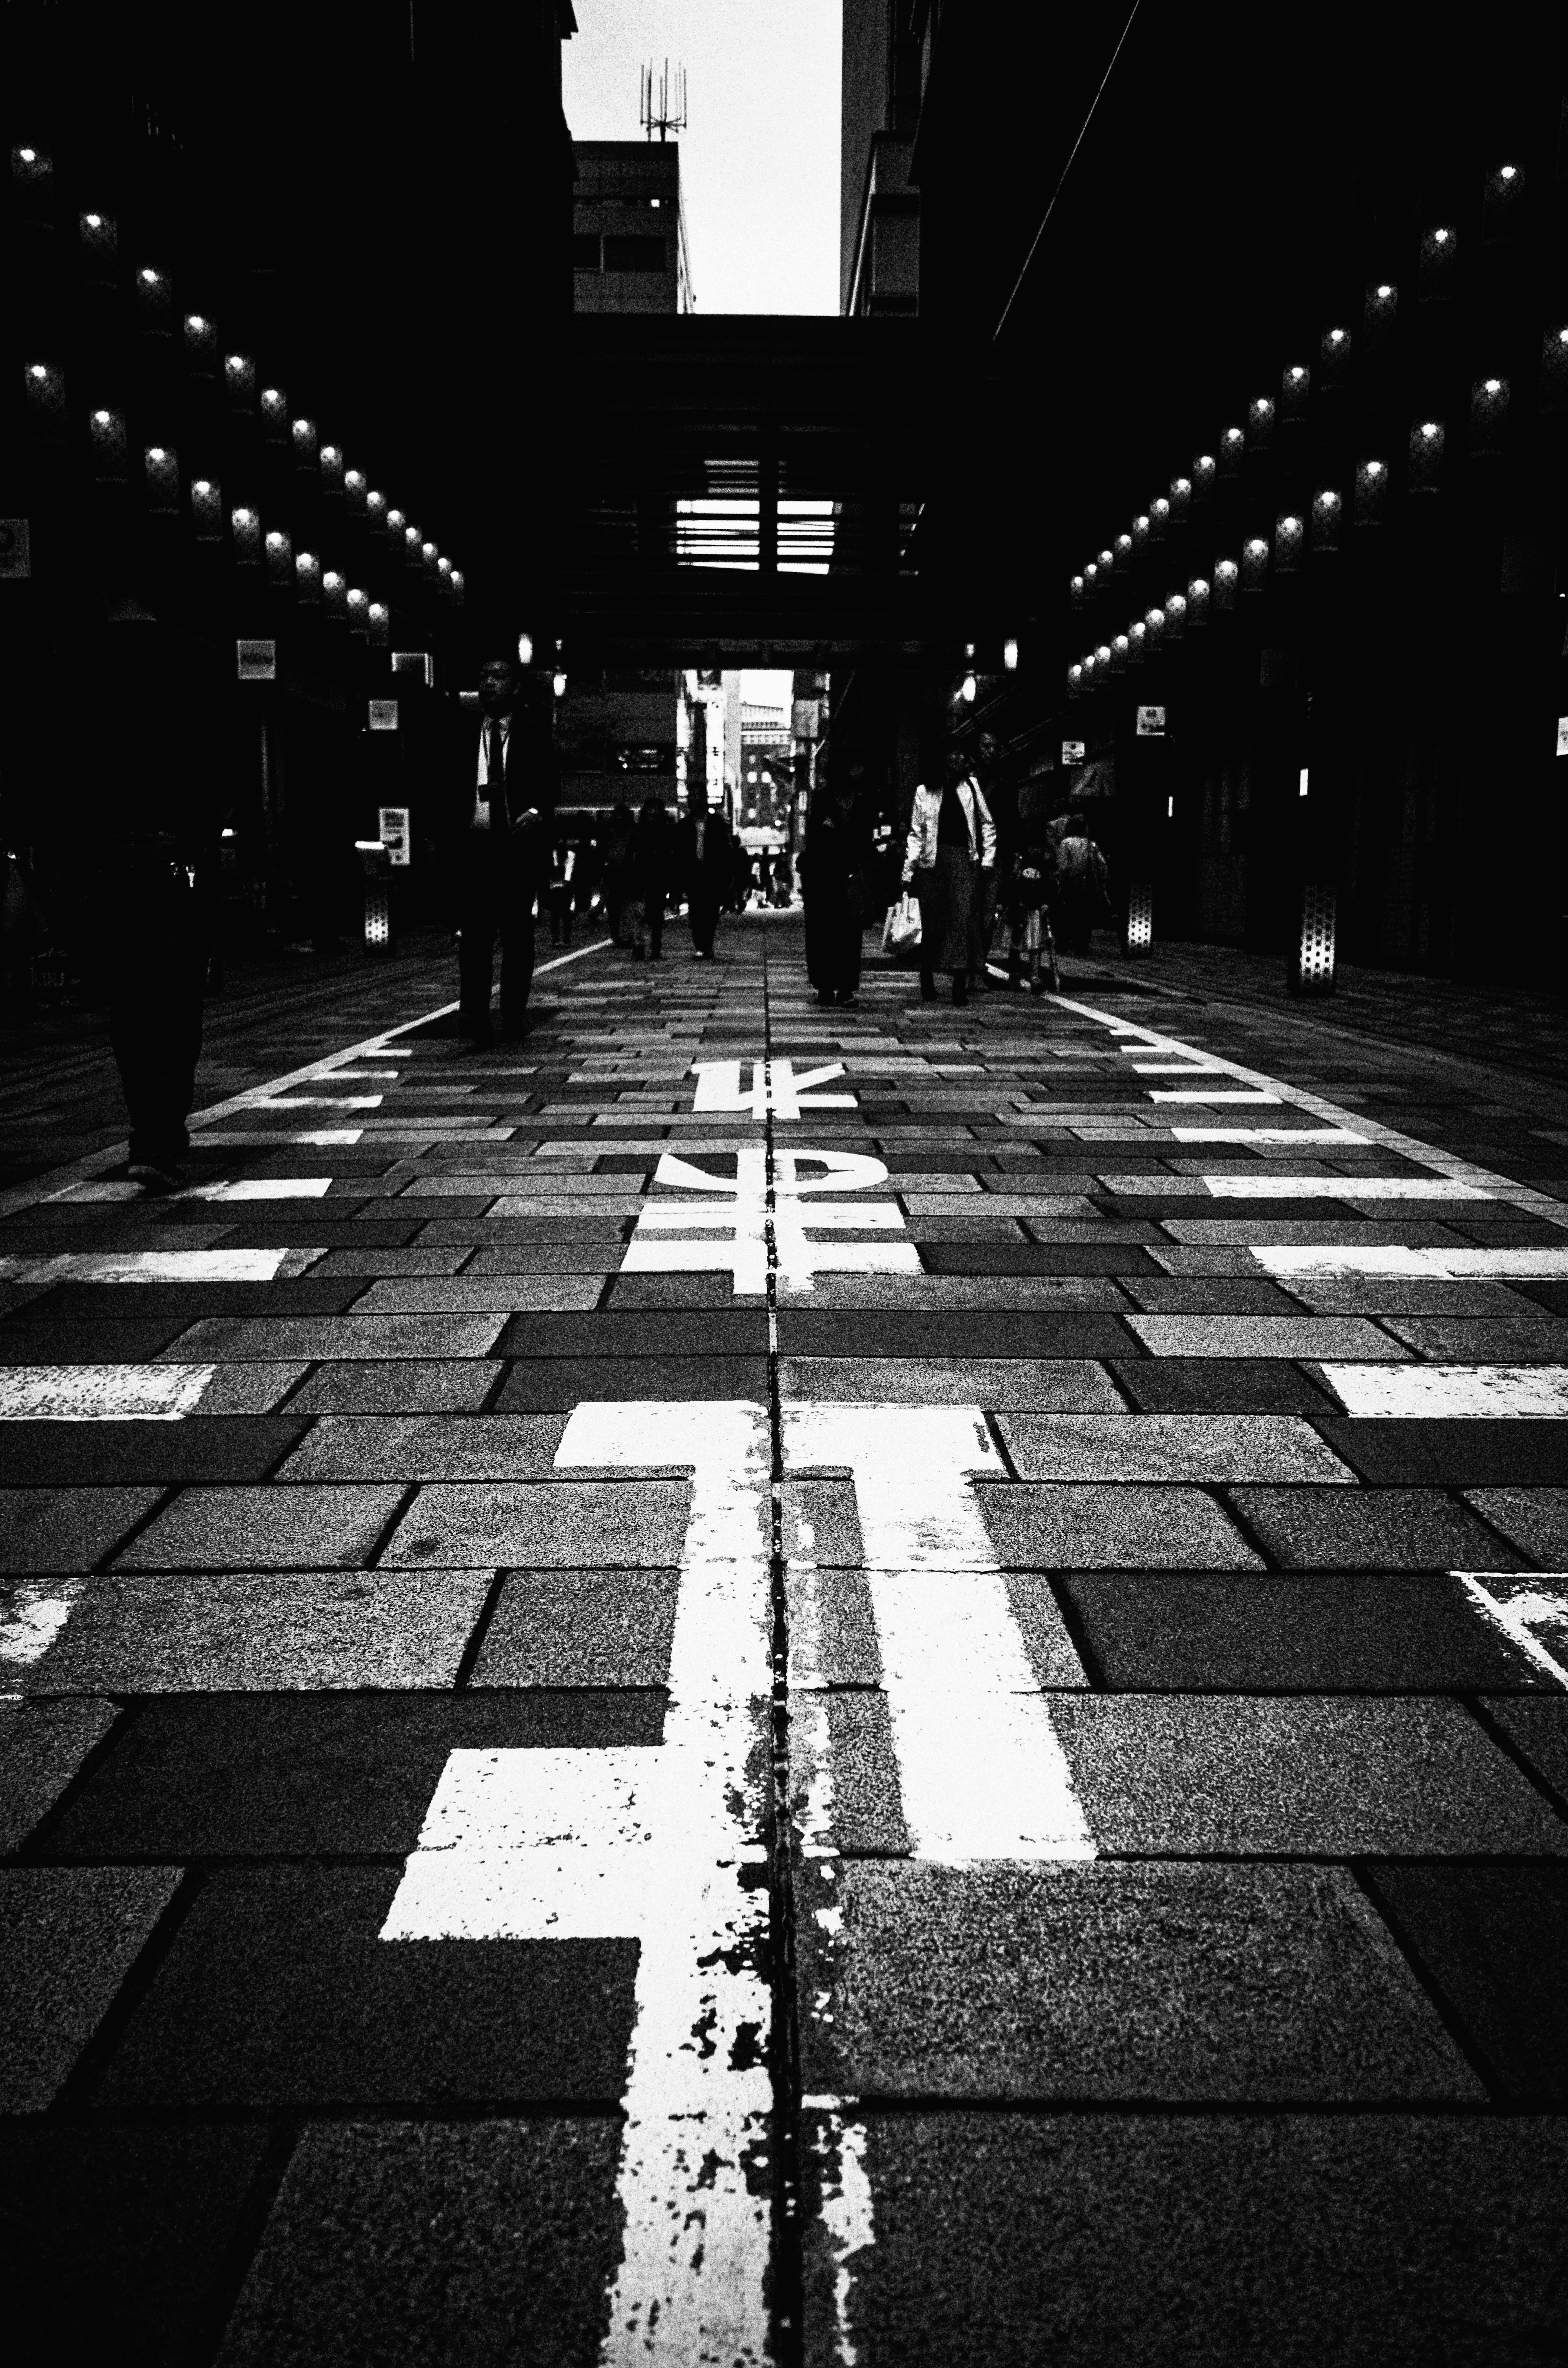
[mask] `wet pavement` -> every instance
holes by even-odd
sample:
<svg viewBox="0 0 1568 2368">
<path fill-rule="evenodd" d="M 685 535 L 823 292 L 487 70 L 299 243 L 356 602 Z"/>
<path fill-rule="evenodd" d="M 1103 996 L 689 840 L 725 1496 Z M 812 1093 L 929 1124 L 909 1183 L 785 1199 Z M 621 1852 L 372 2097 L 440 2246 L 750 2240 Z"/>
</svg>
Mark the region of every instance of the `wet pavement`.
<svg viewBox="0 0 1568 2368">
<path fill-rule="evenodd" d="M 823 1009 L 806 989 L 797 921 L 730 924 L 717 965 L 585 950 L 540 976 L 528 1036 L 478 1053 L 455 1038 L 437 963 L 262 1008 L 222 1047 L 182 1198 L 150 1201 L 113 1178 L 102 1112 L 74 1117 L 60 1147 L 87 1163 L 20 1180 L 0 1201 L 1 2188 L 13 2319 L 48 2328 L 46 2357 L 178 2363 L 691 2362 L 1532 2362 L 1568 2351 L 1568 1096 L 1553 1013 L 1362 973 L 1345 1003 L 1292 1008 L 1271 973 L 1211 951 L 1069 965 L 1062 997 L 920 1003 L 910 973 L 872 968 L 855 1009 Z"/>
</svg>

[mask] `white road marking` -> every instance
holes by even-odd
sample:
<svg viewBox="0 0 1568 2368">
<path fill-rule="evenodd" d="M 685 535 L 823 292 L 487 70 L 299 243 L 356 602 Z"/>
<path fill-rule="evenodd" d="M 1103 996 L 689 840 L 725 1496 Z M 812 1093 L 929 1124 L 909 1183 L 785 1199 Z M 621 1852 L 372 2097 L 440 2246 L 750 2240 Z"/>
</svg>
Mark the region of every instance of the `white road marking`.
<svg viewBox="0 0 1568 2368">
<path fill-rule="evenodd" d="M 810 2097 L 802 2102 L 820 2116 L 813 2130 L 813 2148 L 820 2160 L 820 2217 L 834 2268 L 834 2323 L 832 2361 L 835 2368 L 856 2368 L 860 2356 L 850 2328 L 856 2259 L 875 2244 L 874 2197 L 866 2166 L 866 2133 L 864 2124 L 846 2117 L 845 2109 L 851 2100 Z"/>
<path fill-rule="evenodd" d="M 1269 1090 L 1183 1089 L 1150 1089 L 1150 1099 L 1158 1103 L 1255 1104 L 1278 1104 L 1282 1097 Z"/>
<path fill-rule="evenodd" d="M 1330 1198 L 1348 1201 L 1378 1200 L 1397 1201 L 1489 1201 L 1496 1198 L 1491 1188 L 1460 1178 L 1444 1177 L 1258 1176 L 1232 1174 L 1208 1175 L 1195 1180 L 1215 1198 L 1262 1199 Z"/>
<path fill-rule="evenodd" d="M 338 1096 L 325 1095 L 280 1095 L 260 1091 L 249 1098 L 245 1106 L 253 1110 L 290 1110 L 310 1108 L 368 1110 L 380 1108 L 385 1098 L 380 1094 Z"/>
<path fill-rule="evenodd" d="M 1445 1280 L 1506 1279 L 1523 1280 L 1568 1279 L 1568 1249 L 1552 1247 L 1514 1248 L 1418 1247 L 1394 1244 L 1371 1246 L 1326 1244 L 1307 1246 L 1256 1246 L 1249 1253 L 1267 1272 L 1277 1276 L 1349 1274 Z"/>
<path fill-rule="evenodd" d="M 38 1257 L 0 1257 L 0 1280 L 30 1284 L 73 1282 L 120 1284 L 264 1282 L 298 1277 L 326 1254 L 324 1249 L 270 1247 L 60 1253 Z"/>
<path fill-rule="evenodd" d="M 804 1110 L 855 1108 L 853 1094 L 824 1094 L 818 1088 L 845 1074 L 843 1063 L 835 1062 L 796 1075 L 790 1059 L 752 1062 L 750 1087 L 741 1085 L 741 1061 L 696 1063 L 691 1071 L 699 1080 L 693 1109 L 695 1113 L 748 1113 L 760 1122 L 770 1110 L 778 1121 L 797 1121 Z"/>
<path fill-rule="evenodd" d="M 57 1579 L 40 1584 L 25 1583 L 11 1591 L 8 1606 L 0 1618 L 0 1662 L 14 1669 L 37 1665 L 61 1634 L 87 1582 L 81 1579 Z"/>
<path fill-rule="evenodd" d="M 451 1753 L 381 1933 L 388 1941 L 466 1938 L 638 1937 L 637 2001 L 618 2188 L 626 2230 L 601 2357 L 606 2365 L 763 2362 L 768 2352 L 770 2078 L 765 2058 L 771 2003 L 761 1965 L 769 1912 L 767 1875 L 767 1705 L 770 1692 L 769 1449 L 766 1409 L 750 1402 L 583 1403 L 570 1416 L 557 1467 L 693 1466 L 693 1497 L 682 1560 L 664 1738 L 660 1747 Z"/>
<path fill-rule="evenodd" d="M 1174 1141 L 1197 1144 L 1283 1144 L 1297 1145 L 1325 1144 L 1366 1146 L 1369 1137 L 1345 1127 L 1191 1127 L 1173 1126 L 1170 1131 Z"/>
<path fill-rule="evenodd" d="M 1206 1062 L 1187 1061 L 1156 1063 L 1134 1062 L 1132 1065 L 1133 1073 L 1140 1076 L 1187 1076 L 1216 1074 L 1211 1064 Z M 1122 1047 L 1124 1052 L 1140 1048 Z"/>
<path fill-rule="evenodd" d="M 1538 1666 L 1562 1686 L 1568 1689 L 1568 1574 L 1459 1573 L 1476 1607 Z M 1551 1636 L 1558 1651 L 1551 1651 L 1542 1640 L 1540 1630 Z M 1556 1582 L 1555 1590 L 1547 1587 L 1548 1580 Z"/>
<path fill-rule="evenodd" d="M 672 1153 L 660 1156 L 653 1184 L 712 1197 L 685 1201 L 643 1200 L 620 1272 L 730 1271 L 737 1296 L 764 1296 L 767 1277 L 766 1150 L 760 1145 L 738 1149 L 735 1178 L 715 1176 Z M 800 1149 L 777 1152 L 774 1226 L 779 1281 L 790 1292 L 810 1291 L 814 1274 L 826 1271 L 920 1274 L 918 1249 L 914 1243 L 822 1242 L 810 1238 L 813 1232 L 903 1230 L 903 1216 L 892 1201 L 824 1206 L 816 1195 L 871 1190 L 889 1181 L 885 1163 L 866 1155 Z"/>
<path fill-rule="evenodd" d="M 810 1404 L 784 1406 L 786 1467 L 845 1466 L 852 1470 L 897 1758 L 903 1805 L 915 1856 L 953 1866 L 996 1859 L 1080 1860 L 1096 1855 L 1046 1702 L 1031 1670 L 971 1485 L 971 1474 L 1005 1477 L 1002 1463 L 978 1407 Z"/>
<path fill-rule="evenodd" d="M 1568 1418 L 1568 1366 L 1405 1365 L 1323 1362 L 1318 1369 L 1350 1417 L 1399 1418 Z"/>
<path fill-rule="evenodd" d="M 213 1364 L 120 1364 L 0 1367 L 0 1420 L 177 1420 L 194 1412 L 217 1372 Z"/>
<path fill-rule="evenodd" d="M 178 1196 L 182 1199 L 198 1199 L 225 1203 L 294 1199 L 320 1199 L 328 1193 L 334 1179 L 330 1177 L 284 1177 L 280 1178 L 251 1178 L 198 1185 Z"/>
</svg>

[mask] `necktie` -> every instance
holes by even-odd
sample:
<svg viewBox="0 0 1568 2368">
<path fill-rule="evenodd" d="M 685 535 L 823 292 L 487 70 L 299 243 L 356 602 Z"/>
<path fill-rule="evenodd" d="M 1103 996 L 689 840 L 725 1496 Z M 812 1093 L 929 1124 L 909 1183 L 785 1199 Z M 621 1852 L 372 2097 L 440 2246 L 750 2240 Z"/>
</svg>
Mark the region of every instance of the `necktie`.
<svg viewBox="0 0 1568 2368">
<path fill-rule="evenodd" d="M 505 830 L 507 826 L 505 768 L 504 726 L 500 718 L 492 718 L 489 724 L 489 748 L 487 761 L 487 789 L 491 808 L 492 828 Z"/>
</svg>

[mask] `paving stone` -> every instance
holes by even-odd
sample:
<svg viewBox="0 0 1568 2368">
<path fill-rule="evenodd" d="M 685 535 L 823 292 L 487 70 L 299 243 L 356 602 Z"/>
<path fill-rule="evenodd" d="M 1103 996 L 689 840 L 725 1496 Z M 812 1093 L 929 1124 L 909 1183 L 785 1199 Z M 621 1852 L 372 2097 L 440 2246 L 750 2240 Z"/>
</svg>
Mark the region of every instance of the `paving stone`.
<svg viewBox="0 0 1568 2368">
<path fill-rule="evenodd" d="M 1468 1490 L 1468 1500 L 1490 1524 L 1540 1565 L 1561 1571 L 1568 1566 L 1568 1486 L 1532 1487 L 1483 1487 Z M 1558 1472 L 1568 1470 L 1568 1464 L 1559 1463 Z"/>
<path fill-rule="evenodd" d="M 1301 1315 L 1301 1307 L 1280 1285 L 1265 1278 L 1187 1278 L 1152 1275 L 1127 1278 L 1126 1289 L 1134 1304 L 1145 1313 L 1168 1315 Z"/>
<path fill-rule="evenodd" d="M 72 1422 L 50 1420 L 0 1422 L 0 1484 L 101 1486 L 136 1481 L 156 1485 L 226 1481 L 258 1481 L 279 1462 L 305 1429 L 301 1419 L 236 1417 L 171 1421 L 147 1420 Z"/>
<path fill-rule="evenodd" d="M 804 2088 L 884 2098 L 1188 2104 L 1479 2102 L 1484 2093 L 1353 1877 L 1337 1869 L 1268 1866 L 1000 1865 L 960 1869 L 917 1863 L 846 1863 L 834 1890 L 844 1921 L 819 1972 L 809 1918 L 801 1919 L 805 1988 L 832 1995 L 831 2022 L 803 2017 Z"/>
<path fill-rule="evenodd" d="M 119 2038 L 94 2091 L 94 2103 L 116 2111 L 344 2108 L 360 2104 L 434 2109 L 479 2104 L 491 2109 L 562 2096 L 616 2104 L 626 2081 L 636 1941 L 385 1942 L 379 1936 L 402 1875 L 398 1868 L 281 1868 L 219 1869 L 209 1875 Z"/>
<path fill-rule="evenodd" d="M 1319 1418 L 1318 1427 L 1335 1452 L 1364 1479 L 1376 1485 L 1423 1485 L 1454 1487 L 1551 1482 L 1568 1469 L 1568 1422 L 1531 1418 Z"/>
<path fill-rule="evenodd" d="M 157 2368 L 209 2353 L 217 2331 L 210 2315 L 227 2306 L 223 2273 L 269 2138 L 257 2123 L 171 2128 L 15 2123 L 0 2129 L 0 2254 L 6 2259 L 7 2321 L 17 2368 L 113 2360 L 126 2368 Z"/>
<path fill-rule="evenodd" d="M 290 1482 L 390 1479 L 411 1481 L 541 1477 L 550 1475 L 566 1424 L 559 1416 L 507 1416 L 423 1415 L 382 1417 L 326 1416 L 313 1426 L 277 1476 Z"/>
<path fill-rule="evenodd" d="M 1460 1581 L 1448 1576 L 1316 1574 L 1301 1577 L 1083 1573 L 1058 1578 L 1097 1684 L 1132 1691 L 1229 1692 L 1464 1692 L 1486 1687 L 1537 1690 L 1551 1682 L 1535 1662 L 1476 1611 Z"/>
<path fill-rule="evenodd" d="M 1176 1485 L 1018 1484 L 981 1483 L 975 1493 L 1000 1565 L 1006 1568 L 1047 1569 L 1102 1567 L 1162 1569 L 1262 1568 L 1262 1562 L 1215 1500 L 1199 1490 Z"/>
<path fill-rule="evenodd" d="M 907 1856 L 911 1843 L 903 1815 L 897 1757 L 887 1700 L 880 1691 L 842 1691 L 817 1697 L 826 1720 L 834 1842 L 845 1856 Z M 798 1799 L 810 1770 L 799 1761 L 792 1779 Z M 796 1746 L 815 1728 L 805 1722 L 809 1713 L 803 1714 Z"/>
<path fill-rule="evenodd" d="M 869 1583 L 864 1569 L 820 1567 L 802 1563 L 789 1568 L 786 1582 L 789 1610 L 790 1683 L 798 1691 L 836 1687 L 881 1688 L 883 1671 Z"/>
<path fill-rule="evenodd" d="M 1519 1567 L 1521 1560 L 1465 1507 L 1432 1488 L 1346 1489 L 1244 1487 L 1231 1492 L 1232 1504 L 1273 1563 L 1283 1568 L 1348 1569 L 1494 1569 Z"/>
<path fill-rule="evenodd" d="M 1111 1369 L 1116 1382 L 1141 1411 L 1166 1413 L 1239 1413 L 1298 1415 L 1310 1418 L 1339 1411 L 1338 1403 L 1293 1364 L 1269 1360 L 1153 1360 L 1116 1361 Z"/>
<path fill-rule="evenodd" d="M 1369 1888 L 1402 1940 L 1454 2013 L 1510 2103 L 1562 2105 L 1568 2100 L 1568 1866 L 1518 1867 L 1390 1866 L 1369 1870 Z"/>
<path fill-rule="evenodd" d="M 1047 1411 L 1123 1411 L 1123 1402 L 1100 1363 L 1080 1359 L 971 1359 L 900 1360 L 892 1358 L 811 1357 L 790 1356 L 780 1362 L 780 1389 L 785 1399 L 843 1401 L 852 1403 L 978 1405 L 989 1408 L 1026 1407 Z"/>
<path fill-rule="evenodd" d="M 1262 1481 L 1350 1482 L 1353 1476 L 1306 1422 L 1295 1417 L 1272 1416 L 1148 1415 L 1062 1416 L 1014 1413 L 999 1417 L 1001 1432 L 1015 1470 L 1025 1480 L 1224 1482 Z"/>
<path fill-rule="evenodd" d="M 455 1276 L 465 1262 L 465 1253 L 460 1249 L 417 1244 L 409 1247 L 383 1248 L 342 1248 L 330 1250 L 316 1269 L 321 1275 L 377 1278 Z"/>
<path fill-rule="evenodd" d="M 958 1245 L 932 1243 L 922 1249 L 923 1261 L 930 1272 L 955 1275 L 1034 1274 L 1153 1275 L 1157 1273 L 1149 1251 L 1139 1245 L 1114 1243 L 1100 1247 L 1089 1244 L 1040 1245 L 1034 1243 L 1005 1241 Z"/>
<path fill-rule="evenodd" d="M 201 1319 L 252 1316 L 281 1321 L 340 1314 L 352 1307 L 367 1287 L 362 1279 L 317 1277 L 313 1272 L 301 1279 L 283 1278 L 262 1281 L 67 1283 L 57 1285 L 29 1305 L 29 1321 L 68 1325 L 101 1321 L 119 1323 L 128 1290 L 134 1292 L 138 1321 L 163 1323 L 176 1332 Z"/>
<path fill-rule="evenodd" d="M 1554 1696 L 1536 1701 L 1489 1699 L 1485 1708 L 1543 1782 L 1568 1808 L 1568 1701 Z"/>
<path fill-rule="evenodd" d="M 465 1276 L 444 1280 L 413 1277 L 375 1281 L 358 1303 L 356 1312 L 363 1315 L 412 1313 L 510 1313 L 520 1310 L 552 1312 L 588 1311 L 597 1308 L 603 1286 L 597 1275 L 576 1276 L 506 1274 Z"/>
<path fill-rule="evenodd" d="M 108 1555 L 158 1501 L 162 1492 L 156 1486 L 35 1487 L 0 1488 L 0 1575 L 21 1576 L 52 1572 L 71 1573 L 88 1570 Z"/>
<path fill-rule="evenodd" d="M 734 1302 L 733 1280 L 727 1274 L 699 1272 L 635 1274 L 610 1279 L 606 1306 L 608 1313 L 657 1309 L 733 1308 Z"/>
<path fill-rule="evenodd" d="M 1292 1296 L 1318 1314 L 1378 1316 L 1472 1317 L 1534 1316 L 1539 1312 L 1521 1292 L 1498 1281 L 1346 1274 L 1330 1276 L 1308 1272 L 1289 1277 L 1288 1288 Z"/>
<path fill-rule="evenodd" d="M 847 1479 L 792 1478 L 782 1483 L 780 1497 L 781 1524 L 780 1543 L 787 1565 L 856 1565 L 864 1559 L 854 1483 Z"/>
<path fill-rule="evenodd" d="M 184 1319 L 129 1318 L 116 1321 L 29 1324 L 19 1319 L 0 1323 L 0 1366 L 48 1364 L 116 1364 L 146 1362 L 166 1349 L 185 1330 Z M 289 1353 L 273 1349 L 272 1356 Z"/>
<path fill-rule="evenodd" d="M 619 2261 L 618 2128 L 611 2119 L 549 2119 L 441 2124 L 398 2123 L 311 2126 L 301 2135 L 225 2336 L 220 2368 L 278 2368 L 280 2362 L 331 2361 L 340 2368 L 439 2368 L 458 2360 L 485 2368 L 528 2358 L 559 2368 L 592 2368 L 598 2357 L 606 2298 Z"/>
<path fill-rule="evenodd" d="M 1154 1357 L 1326 1359 L 1395 1360 L 1403 1353 L 1398 1343 L 1365 1319 L 1303 1316 L 1171 1315 L 1131 1315 L 1127 1325 Z"/>
<path fill-rule="evenodd" d="M 167 1358 L 187 1362 L 244 1358 L 325 1360 L 484 1358 L 491 1353 L 506 1320 L 496 1314 L 479 1315 L 394 1315 L 305 1318 L 276 1322 L 244 1318 L 210 1319 L 191 1326 L 166 1352 Z"/>
<path fill-rule="evenodd" d="M 1063 1693 L 1051 1697 L 1051 1714 L 1090 1827 L 1102 1850 L 1115 1855 L 1455 1856 L 1568 1856 L 1568 1824 L 1562 1821 L 1462 1705 L 1449 1701 L 1403 1698 L 1195 1696 Z"/>
<path fill-rule="evenodd" d="M 382 1554 L 387 1565 L 428 1563 L 464 1567 L 509 1565 L 541 1568 L 608 1565 L 663 1568 L 679 1564 L 691 1494 L 688 1481 L 665 1479 L 451 1485 L 433 1484 L 422 1488 Z"/>
<path fill-rule="evenodd" d="M 812 1312 L 791 1303 L 779 1309 L 778 1347 L 786 1358 L 927 1360 L 937 1357 L 975 1361 L 1091 1360 L 1129 1354 L 1131 1343 L 1120 1318 L 1100 1315 L 1003 1313 L 966 1315 L 957 1310 L 903 1313 L 896 1310 Z"/>
<path fill-rule="evenodd" d="M 124 1720 L 113 1745 L 62 1808 L 49 1836 L 53 1858 L 89 1861 L 404 1854 L 415 1847 L 437 1782 L 451 1749 L 574 1748 L 661 1740 L 665 1697 L 658 1693 L 575 1694 L 472 1690 L 453 1695 L 414 1692 L 172 1695 L 151 1699 Z"/>
<path fill-rule="evenodd" d="M 568 1411 L 585 1401 L 722 1399 L 767 1403 L 767 1368 L 766 1357 L 713 1356 L 638 1357 L 627 1360 L 607 1355 L 600 1358 L 530 1358 L 511 1365 L 494 1404 L 496 1413 Z"/>
<path fill-rule="evenodd" d="M 0 2013 L 6 2037 L 0 2061 L 0 2112 L 10 2114 L 41 2113 L 53 2102 L 165 1907 L 180 1881 L 177 1868 L 0 1867 Z"/>
<path fill-rule="evenodd" d="M 322 1365 L 290 1402 L 290 1415 L 425 1413 L 477 1411 L 495 1388 L 499 1368 L 488 1360 L 464 1358 L 453 1360 L 401 1360 L 331 1362 Z"/>
<path fill-rule="evenodd" d="M 515 1358 L 559 1358 L 672 1359 L 694 1356 L 727 1357 L 765 1356 L 767 1349 L 767 1318 L 765 1309 L 732 1307 L 727 1312 L 682 1314 L 676 1311 L 583 1315 L 527 1315 L 507 1322 L 495 1353 Z"/>
<path fill-rule="evenodd" d="M 9 1693 L 0 1696 L 0 1850 L 15 1851 L 55 1805 L 90 1756 L 109 1734 L 118 1714 L 110 1702 L 94 1700 L 31 1703 Z"/>
<path fill-rule="evenodd" d="M 666 1687 L 680 1579 L 677 1569 L 598 1567 L 511 1571 L 506 1577 L 474 1668 L 473 1681 L 476 1686 L 637 1688 Z"/>
<path fill-rule="evenodd" d="M 1568 1322 L 1545 1318 L 1510 1318 L 1498 1320 L 1390 1316 L 1386 1320 L 1386 1329 L 1425 1357 L 1435 1361 L 1520 1363 L 1525 1362 L 1568 1363 Z"/>
<path fill-rule="evenodd" d="M 0 1595 L 0 1677 L 24 1693 L 138 1695 L 175 1691 L 227 1691 L 450 1686 L 486 1598 L 489 1575 L 463 1570 L 412 1572 L 307 1572 L 278 1577 L 193 1574 L 99 1579 L 83 1583 L 51 1644 L 19 1668 L 5 1656 L 5 1598 Z"/>
<path fill-rule="evenodd" d="M 186 1490 L 117 1559 L 117 1569 L 165 1571 L 217 1568 L 300 1568 L 365 1564 L 403 1496 L 401 1485 L 315 1486 L 198 1487 Z"/>
<path fill-rule="evenodd" d="M 850 2252 L 842 2289 L 825 2235 L 808 2265 L 807 2323 L 825 2355 L 842 2306 L 859 2368 L 1120 2368 L 1204 2362 L 1204 2368 L 1318 2368 L 1326 2361 L 1379 2368 L 1521 2361 L 1568 2340 L 1562 2202 L 1568 2178 L 1568 2135 L 1561 2122 L 1414 2114 L 1048 2113 L 869 2111 L 858 2153 L 875 2241 Z M 805 2152 L 836 2179 L 839 2152 L 824 2116 Z"/>
</svg>

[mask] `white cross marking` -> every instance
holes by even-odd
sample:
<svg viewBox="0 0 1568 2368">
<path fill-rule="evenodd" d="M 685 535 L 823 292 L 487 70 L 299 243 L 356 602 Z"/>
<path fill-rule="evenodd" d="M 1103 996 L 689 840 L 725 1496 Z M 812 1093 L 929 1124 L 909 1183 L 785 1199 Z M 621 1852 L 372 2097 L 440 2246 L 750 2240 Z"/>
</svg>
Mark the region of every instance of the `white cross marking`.
<svg viewBox="0 0 1568 2368">
<path fill-rule="evenodd" d="M 767 1290 L 767 1157 L 761 1145 L 739 1149 L 735 1179 L 714 1176 L 671 1153 L 660 1156 L 653 1184 L 716 1197 L 683 1201 L 647 1201 L 642 1209 L 620 1272 L 731 1271 L 736 1295 L 762 1296 Z M 867 1155 L 799 1149 L 776 1152 L 774 1231 L 779 1281 L 788 1291 L 810 1291 L 815 1273 L 825 1271 L 920 1273 L 917 1247 L 908 1241 L 823 1243 L 808 1237 L 810 1232 L 903 1230 L 897 1206 L 885 1202 L 827 1206 L 803 1196 L 863 1190 L 888 1182 L 886 1164 Z M 805 1164 L 822 1169 L 821 1175 L 802 1176 Z"/>
</svg>

